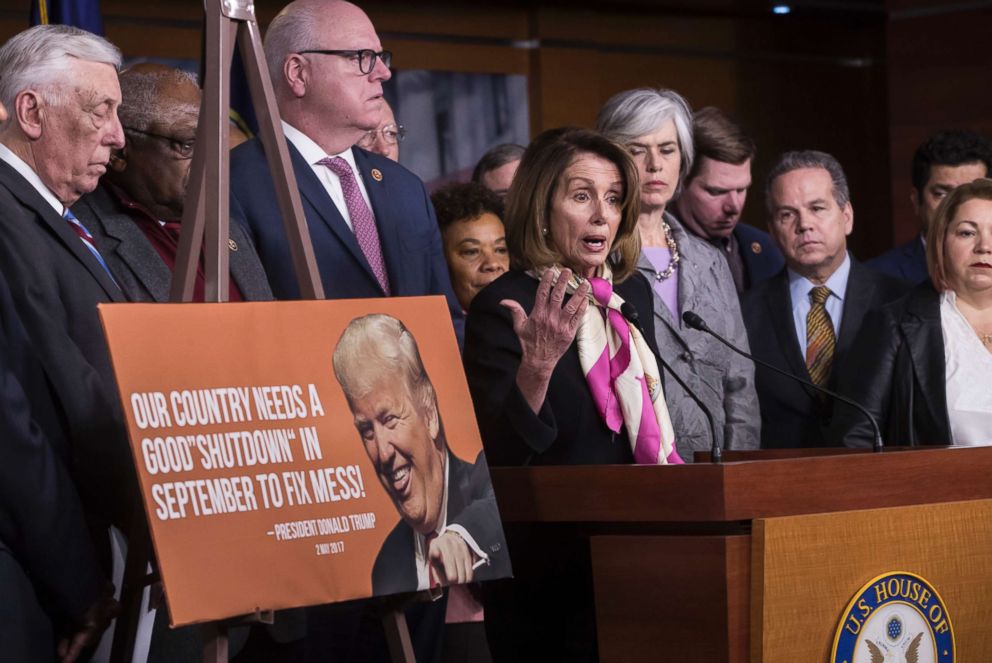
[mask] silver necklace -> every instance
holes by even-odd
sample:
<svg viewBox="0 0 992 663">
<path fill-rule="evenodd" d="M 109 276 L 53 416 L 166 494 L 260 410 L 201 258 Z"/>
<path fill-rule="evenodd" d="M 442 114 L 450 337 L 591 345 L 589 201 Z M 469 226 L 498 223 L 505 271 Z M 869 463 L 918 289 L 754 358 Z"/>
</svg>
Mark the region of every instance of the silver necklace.
<svg viewBox="0 0 992 663">
<path fill-rule="evenodd" d="M 668 265 L 664 270 L 659 272 L 652 266 L 648 268 L 654 275 L 656 281 L 661 282 L 669 278 L 675 271 L 680 260 L 680 255 L 676 241 L 669 225 L 663 220 L 661 224 L 666 236 L 666 242 L 667 246 L 670 251 L 670 261 Z"/>
</svg>

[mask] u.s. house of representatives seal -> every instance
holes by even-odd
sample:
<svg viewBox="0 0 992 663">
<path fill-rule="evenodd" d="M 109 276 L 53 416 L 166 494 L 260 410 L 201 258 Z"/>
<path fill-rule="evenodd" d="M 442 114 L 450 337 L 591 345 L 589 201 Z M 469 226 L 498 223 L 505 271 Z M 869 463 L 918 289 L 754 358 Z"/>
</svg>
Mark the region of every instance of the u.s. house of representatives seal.
<svg viewBox="0 0 992 663">
<path fill-rule="evenodd" d="M 831 663 L 953 663 L 955 656 L 953 629 L 946 605 L 934 587 L 921 577 L 907 572 L 891 572 L 875 578 L 861 588 L 847 606 L 838 625 L 832 649 Z"/>
</svg>

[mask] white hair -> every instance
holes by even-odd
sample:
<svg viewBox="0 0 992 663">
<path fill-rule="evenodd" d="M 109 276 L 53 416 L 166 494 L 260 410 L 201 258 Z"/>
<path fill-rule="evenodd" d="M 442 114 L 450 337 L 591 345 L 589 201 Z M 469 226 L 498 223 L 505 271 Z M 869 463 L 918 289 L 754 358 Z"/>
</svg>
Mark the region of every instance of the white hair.
<svg viewBox="0 0 992 663">
<path fill-rule="evenodd" d="M 127 128 L 146 132 L 155 120 L 164 125 L 170 125 L 176 122 L 183 114 L 199 112 L 199 107 L 191 104 L 179 104 L 161 93 L 162 86 L 170 82 L 179 85 L 186 83 L 197 86 L 197 77 L 194 73 L 174 68 L 165 70 L 146 71 L 129 69 L 122 72 L 119 79 L 122 96 L 122 102 L 118 110 L 118 115 L 122 125 Z"/>
<path fill-rule="evenodd" d="M 690 172 L 694 158 L 694 151 L 692 127 L 692 112 L 686 99 L 676 92 L 668 89 L 640 88 L 618 93 L 609 99 L 599 112 L 596 123 L 596 129 L 611 139 L 625 146 L 638 137 L 655 132 L 670 119 L 674 120 L 680 151 L 680 169 L 677 190 L 681 188 L 683 181 Z"/>
<path fill-rule="evenodd" d="M 0 48 L 0 101 L 13 114 L 16 96 L 25 89 L 36 88 L 49 104 L 60 104 L 66 97 L 58 84 L 68 82 L 69 71 L 66 58 L 111 65 L 116 69 L 121 68 L 121 51 L 106 39 L 75 27 L 63 25 L 37 25 L 14 36 Z"/>
</svg>

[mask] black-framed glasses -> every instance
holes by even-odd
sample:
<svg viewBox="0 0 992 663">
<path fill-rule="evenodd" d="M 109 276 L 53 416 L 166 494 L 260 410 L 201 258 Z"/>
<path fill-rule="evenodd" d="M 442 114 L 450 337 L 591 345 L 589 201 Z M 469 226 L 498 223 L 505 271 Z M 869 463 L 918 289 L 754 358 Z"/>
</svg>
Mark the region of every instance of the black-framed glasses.
<svg viewBox="0 0 992 663">
<path fill-rule="evenodd" d="M 378 129 L 367 131 L 359 141 L 358 146 L 364 149 L 370 148 L 375 142 L 377 135 L 381 136 L 384 142 L 391 145 L 403 141 L 406 134 L 406 130 L 402 125 L 396 124 L 388 124 Z"/>
<path fill-rule="evenodd" d="M 381 60 L 385 67 L 391 67 L 392 53 L 389 51 L 383 51 L 377 52 L 371 49 L 343 50 L 311 49 L 299 51 L 300 54 L 318 54 L 335 55 L 347 58 L 352 58 L 357 61 L 361 74 L 370 74 L 375 66 L 376 60 Z"/>
<path fill-rule="evenodd" d="M 184 140 L 151 132 L 144 131 L 129 127 L 123 127 L 125 131 L 161 140 L 167 143 L 171 149 L 175 152 L 179 159 L 190 159 L 193 155 L 195 144 L 194 139 Z"/>
</svg>

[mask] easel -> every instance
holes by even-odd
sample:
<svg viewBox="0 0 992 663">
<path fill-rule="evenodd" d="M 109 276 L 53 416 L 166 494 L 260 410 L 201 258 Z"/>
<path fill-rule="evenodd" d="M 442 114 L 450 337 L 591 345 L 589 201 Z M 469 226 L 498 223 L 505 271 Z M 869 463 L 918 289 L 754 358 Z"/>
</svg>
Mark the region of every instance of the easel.
<svg viewBox="0 0 992 663">
<path fill-rule="evenodd" d="M 259 132 L 275 187 L 302 299 L 324 299 L 324 294 L 277 109 L 272 85 L 267 69 L 252 0 L 205 0 L 205 34 L 206 54 L 202 86 L 203 92 L 177 258 L 169 299 L 174 302 L 191 302 L 201 248 L 204 256 L 205 302 L 227 302 L 229 295 L 229 143 L 230 71 L 235 45 L 239 45 L 253 105 L 260 127 Z M 149 563 L 154 563 L 150 537 L 144 515 L 139 507 L 131 533 L 121 592 L 122 608 L 114 636 L 111 663 L 132 663 L 143 588 L 159 579 L 157 572 L 147 573 Z M 395 663 L 416 663 L 402 606 L 421 595 L 414 594 L 385 603 L 382 620 L 391 657 Z M 228 663 L 228 628 L 243 623 L 272 623 L 272 611 L 257 610 L 254 614 L 208 624 L 209 638 L 203 653 L 203 663 Z"/>
</svg>

